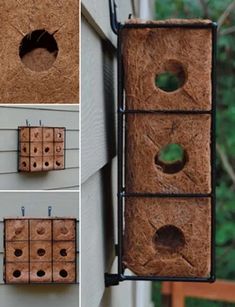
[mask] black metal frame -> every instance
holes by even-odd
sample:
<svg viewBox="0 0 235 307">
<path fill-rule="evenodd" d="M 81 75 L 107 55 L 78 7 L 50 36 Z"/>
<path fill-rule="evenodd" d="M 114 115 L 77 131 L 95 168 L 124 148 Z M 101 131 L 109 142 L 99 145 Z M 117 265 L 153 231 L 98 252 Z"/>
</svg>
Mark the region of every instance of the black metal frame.
<svg viewBox="0 0 235 307">
<path fill-rule="evenodd" d="M 115 0 L 109 0 L 110 8 L 110 17 L 111 27 L 113 31 L 117 36 L 118 80 L 118 165 L 118 243 L 116 246 L 116 254 L 118 258 L 118 265 L 116 274 L 105 273 L 105 286 L 112 286 L 117 285 L 122 281 L 130 280 L 161 281 L 201 282 L 211 282 L 215 281 L 215 206 L 216 198 L 215 189 L 216 147 L 215 143 L 216 139 L 216 57 L 217 31 L 217 24 L 213 22 L 206 24 L 196 23 L 174 24 L 122 24 L 117 21 L 116 5 Z M 161 28 L 178 28 L 201 29 L 212 29 L 212 71 L 211 75 L 212 79 L 212 106 L 210 111 L 205 111 L 197 110 L 187 111 L 173 110 L 169 111 L 163 110 L 151 110 L 147 111 L 139 110 L 126 110 L 124 100 L 124 81 L 123 63 L 121 47 L 121 37 L 122 29 Z M 211 215 L 212 219 L 211 226 L 211 270 L 209 278 L 189 277 L 171 277 L 167 276 L 163 277 L 153 276 L 133 276 L 125 275 L 122 261 L 123 253 L 123 235 L 124 229 L 123 225 L 124 203 L 126 197 L 158 197 L 162 198 L 167 197 L 196 198 L 209 197 L 211 200 Z M 191 194 L 142 193 L 126 193 L 124 183 L 124 173 L 123 168 L 125 160 L 124 157 L 124 140 L 125 136 L 123 131 L 125 118 L 126 114 L 136 114 L 141 113 L 164 114 L 211 114 L 211 193 L 207 194 Z"/>
</svg>

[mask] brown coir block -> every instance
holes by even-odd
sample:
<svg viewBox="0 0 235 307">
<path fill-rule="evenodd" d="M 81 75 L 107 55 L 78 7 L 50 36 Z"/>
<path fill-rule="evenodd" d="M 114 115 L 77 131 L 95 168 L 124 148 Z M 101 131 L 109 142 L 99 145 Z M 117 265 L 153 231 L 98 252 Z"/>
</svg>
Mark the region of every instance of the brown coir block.
<svg viewBox="0 0 235 307">
<path fill-rule="evenodd" d="M 54 136 L 54 128 L 50 128 L 44 127 L 43 130 L 43 142 L 53 142 Z"/>
<path fill-rule="evenodd" d="M 54 157 L 52 156 L 43 156 L 43 171 L 46 171 L 53 170 L 54 162 Z"/>
<path fill-rule="evenodd" d="M 42 262 L 46 261 L 48 262 L 52 260 L 52 242 L 50 241 L 31 241 L 30 244 L 30 262 Z"/>
<path fill-rule="evenodd" d="M 212 98 L 211 93 L 212 89 L 211 82 L 212 56 L 212 28 L 195 29 L 170 27 L 172 28 L 162 28 L 122 29 L 122 47 L 124 67 L 124 73 L 126 100 L 126 105 L 128 109 L 156 110 L 210 110 Z M 169 92 L 156 86 L 156 80 L 162 73 L 169 73 L 173 74 L 178 78 L 180 87 L 173 91 Z M 194 23 L 208 25 L 213 23 L 208 20 L 167 20 L 165 21 L 149 22 L 158 24 L 169 23 Z M 132 23 L 138 23 L 138 21 L 129 21 Z"/>
<path fill-rule="evenodd" d="M 20 150 L 19 148 L 20 152 L 20 155 L 25 157 L 29 157 L 30 153 L 30 143 L 20 143 Z"/>
<path fill-rule="evenodd" d="M 76 227 L 76 221 L 73 219 L 56 219 L 54 220 L 53 221 L 53 240 L 58 241 L 68 241 L 75 240 L 76 235 L 75 231 Z"/>
<path fill-rule="evenodd" d="M 43 145 L 43 155 L 46 156 L 53 156 L 54 152 L 54 146 L 53 142 L 44 142 Z"/>
<path fill-rule="evenodd" d="M 42 155 L 42 143 L 40 142 L 31 142 L 30 145 L 30 156 L 35 157 L 41 157 Z"/>
<path fill-rule="evenodd" d="M 129 114 L 126 122 L 127 126 L 126 139 L 126 168 L 125 172 L 126 182 L 126 192 L 130 193 L 134 192 L 147 193 L 210 193 L 211 189 L 211 182 L 210 137 L 211 122 L 210 115 L 171 115 Z M 160 153 L 162 149 L 169 144 L 179 144 L 183 150 L 183 157 L 182 162 L 176 161 L 170 166 L 166 163 L 160 163 Z"/>
<path fill-rule="evenodd" d="M 29 227 L 28 220 L 24 219 L 6 219 L 5 222 L 5 240 L 8 241 L 27 241 L 29 236 Z"/>
<path fill-rule="evenodd" d="M 26 127 L 19 127 L 19 137 L 21 142 L 29 142 L 30 136 L 30 128 Z"/>
<path fill-rule="evenodd" d="M 0 103 L 79 103 L 79 2 L 76 0 L 59 1 L 49 0 L 24 0 L 20 1 L 10 0 L 3 0 L 1 3 L 0 18 L 1 22 L 1 31 L 5 34 L 0 36 L 0 48 L 1 52 L 0 65 L 1 69 L 0 80 Z M 27 49 L 32 43 L 33 45 L 29 51 Z"/>
<path fill-rule="evenodd" d="M 30 282 L 33 283 L 51 283 L 52 281 L 52 266 L 51 262 L 34 262 L 30 263 Z"/>
<path fill-rule="evenodd" d="M 29 260 L 29 245 L 28 241 L 17 241 L 13 242 L 6 242 L 5 248 L 6 250 L 5 258 L 6 262 L 28 262 Z"/>
<path fill-rule="evenodd" d="M 56 283 L 75 283 L 76 281 L 76 267 L 74 262 L 54 262 L 53 267 L 53 281 Z"/>
<path fill-rule="evenodd" d="M 42 127 L 31 127 L 30 130 L 30 142 L 42 142 Z"/>
<path fill-rule="evenodd" d="M 30 240 L 33 241 L 48 241 L 52 240 L 52 222 L 51 220 L 43 219 L 33 219 L 31 220 L 30 221 Z"/>
<path fill-rule="evenodd" d="M 5 271 L 5 282 L 8 284 L 20 284 L 29 283 L 29 264 L 27 263 L 6 263 L 5 266 L 6 266 Z"/>
<path fill-rule="evenodd" d="M 65 130 L 64 128 L 55 128 L 54 131 L 54 141 L 57 142 L 64 142 L 64 138 Z"/>
<path fill-rule="evenodd" d="M 40 172 L 43 168 L 43 161 L 42 157 L 31 157 L 30 160 L 30 172 Z"/>
<path fill-rule="evenodd" d="M 59 143 L 54 143 L 54 153 L 56 156 L 60 156 L 62 155 L 63 157 L 64 153 L 64 143 L 62 142 L 57 142 Z"/>
<path fill-rule="evenodd" d="M 54 168 L 55 170 L 64 169 L 64 156 L 55 156 L 54 159 Z"/>
<path fill-rule="evenodd" d="M 29 172 L 30 170 L 30 158 L 28 157 L 20 156 L 19 159 L 19 171 Z"/>
<path fill-rule="evenodd" d="M 154 275 L 162 277 L 164 276 L 173 277 L 209 277 L 210 273 L 211 257 L 211 206 L 210 199 L 202 198 L 179 199 L 171 198 L 130 198 L 126 199 L 125 216 L 124 255 L 123 264 L 137 275 L 144 276 Z"/>
<path fill-rule="evenodd" d="M 53 260 L 56 261 L 60 261 L 64 262 L 71 261 L 75 261 L 75 255 L 76 257 L 75 248 L 75 241 L 61 241 L 63 242 L 57 241 L 59 242 L 54 242 L 53 247 Z"/>
</svg>

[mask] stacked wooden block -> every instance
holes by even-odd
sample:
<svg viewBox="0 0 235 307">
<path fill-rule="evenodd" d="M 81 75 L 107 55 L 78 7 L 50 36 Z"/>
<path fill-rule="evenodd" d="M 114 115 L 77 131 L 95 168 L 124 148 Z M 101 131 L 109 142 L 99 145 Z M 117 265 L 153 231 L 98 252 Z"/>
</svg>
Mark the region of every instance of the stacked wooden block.
<svg viewBox="0 0 235 307">
<path fill-rule="evenodd" d="M 4 237 L 5 247 L 5 283 L 10 284 L 47 283 L 76 283 L 76 221 L 73 219 L 61 219 L 57 218 L 37 219 L 18 218 L 16 219 L 5 219 L 4 223 L 5 227 L 5 233 Z"/>
<path fill-rule="evenodd" d="M 126 103 L 126 111 L 132 111 L 126 114 L 125 187 L 125 192 L 131 195 L 125 199 L 124 266 L 141 276 L 178 277 L 198 277 L 209 278 L 211 270 L 211 199 L 210 194 L 212 190 L 211 181 L 211 141 L 212 78 L 212 29 L 210 21 L 178 21 L 172 20 L 155 24 L 163 24 L 178 23 L 178 27 L 160 28 L 127 28 L 122 30 L 122 42 Z M 180 167 L 169 169 L 169 166 L 159 162 L 159 154 L 162 149 L 170 144 L 179 144 L 183 149 L 184 156 Z M 170 72 L 181 78 L 179 88 L 168 92 L 158 87 L 155 81 L 158 76 L 166 72 Z M 181 23 L 201 24 L 204 28 L 179 27 Z M 174 197 L 174 195 L 188 194 L 193 196 L 187 197 Z"/>
<path fill-rule="evenodd" d="M 26 172 L 39 172 L 53 170 L 61 170 L 65 168 L 64 154 L 65 150 L 64 148 L 65 130 L 64 128 L 38 127 L 30 127 L 19 127 L 19 171 Z"/>
</svg>

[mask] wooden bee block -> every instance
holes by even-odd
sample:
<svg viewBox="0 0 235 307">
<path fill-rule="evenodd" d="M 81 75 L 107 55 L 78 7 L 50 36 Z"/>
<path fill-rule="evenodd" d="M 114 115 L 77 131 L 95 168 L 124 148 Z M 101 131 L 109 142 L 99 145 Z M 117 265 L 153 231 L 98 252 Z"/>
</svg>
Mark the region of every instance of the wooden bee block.
<svg viewBox="0 0 235 307">
<path fill-rule="evenodd" d="M 29 264 L 27 263 L 22 263 L 19 262 L 15 263 L 6 263 L 5 266 L 5 282 L 8 284 L 25 284 L 29 283 Z"/>
<path fill-rule="evenodd" d="M 50 241 L 34 241 L 30 242 L 30 261 L 33 262 L 41 262 L 48 261 L 48 262 L 52 260 L 52 242 Z"/>
<path fill-rule="evenodd" d="M 75 247 L 75 241 L 63 241 L 61 242 L 57 241 L 59 242 L 54 242 L 53 247 L 53 257 L 54 261 L 60 261 L 64 262 L 71 261 L 75 261 L 76 254 Z"/>
<path fill-rule="evenodd" d="M 28 220 L 22 219 L 8 219 L 6 220 L 5 221 L 5 237 L 6 241 L 27 241 L 29 236 L 29 227 Z"/>
<path fill-rule="evenodd" d="M 29 260 L 29 246 L 28 241 L 16 241 L 14 242 L 6 242 L 6 254 L 5 258 L 6 262 L 28 262 Z"/>
<path fill-rule="evenodd" d="M 33 142 L 31 143 L 30 144 L 30 156 L 33 157 L 42 157 L 42 143 L 40 142 Z"/>
<path fill-rule="evenodd" d="M 23 172 L 29 172 L 30 170 L 30 158 L 28 157 L 19 157 L 19 170 Z"/>
<path fill-rule="evenodd" d="M 52 222 L 51 220 L 43 219 L 32 219 L 34 220 L 30 220 L 30 240 L 33 241 L 48 241 L 52 240 Z"/>
<path fill-rule="evenodd" d="M 42 170 L 43 168 L 42 161 L 43 163 L 42 158 L 43 157 L 31 157 L 30 160 L 30 171 L 33 172 L 38 172 Z"/>
<path fill-rule="evenodd" d="M 42 127 L 33 127 L 31 128 L 30 129 L 30 142 L 42 142 Z"/>
<path fill-rule="evenodd" d="M 145 193 L 211 193 L 211 167 L 210 138 L 211 120 L 210 115 L 171 115 L 129 114 L 127 120 L 126 145 L 126 193 L 136 192 Z M 173 164 L 171 169 L 167 170 L 167 165 L 159 164 L 158 161 L 159 154 L 161 149 L 168 144 L 179 144 L 183 149 L 183 162 L 179 169 L 177 163 Z"/>
<path fill-rule="evenodd" d="M 30 143 L 20 143 L 20 153 L 21 157 L 29 157 L 30 153 Z"/>
<path fill-rule="evenodd" d="M 76 0 L 58 1 L 48 0 L 43 1 L 37 0 L 24 0 L 16 3 L 15 0 L 9 0 L 2 2 L 1 7 L 0 16 L 2 32 L 6 34 L 0 38 L 0 50 L 2 50 L 0 61 L 0 65 L 2 73 L 0 80 L 0 86 L 1 90 L 0 99 L 0 103 L 25 103 L 29 104 L 36 103 L 79 103 L 79 2 Z M 27 42 L 35 43 L 35 47 L 27 53 Z M 22 32 L 26 35 L 23 39 Z M 9 26 L 9 24 L 14 25 L 18 26 Z"/>
<path fill-rule="evenodd" d="M 122 29 L 122 45 L 124 68 L 124 73 L 126 100 L 126 105 L 128 109 L 154 110 L 211 110 L 212 92 L 211 76 L 212 64 L 212 27 L 200 29 L 195 29 L 175 27 L 169 28 L 160 28 Z M 174 91 L 168 92 L 158 87 L 155 80 L 161 73 L 171 73 L 178 77 L 180 86 Z M 178 24 L 185 23 L 194 23 L 204 25 L 212 25 L 212 22 L 208 20 L 167 20 L 163 21 L 150 22 L 156 24 L 171 24 L 177 22 Z M 137 23 L 133 19 L 130 23 Z"/>
<path fill-rule="evenodd" d="M 51 283 L 52 281 L 52 266 L 51 262 L 32 262 L 30 265 L 30 282 L 33 283 Z"/>
<path fill-rule="evenodd" d="M 64 142 L 64 138 L 65 130 L 64 128 L 55 128 L 54 131 L 54 141 L 57 142 Z"/>
<path fill-rule="evenodd" d="M 125 210 L 125 224 L 124 247 L 124 253 L 123 264 L 133 272 L 138 275 L 142 276 L 177 277 L 209 277 L 211 268 L 211 200 L 206 198 L 177 199 L 173 198 L 133 198 L 126 199 Z"/>
<path fill-rule="evenodd" d="M 53 267 L 53 281 L 56 283 L 75 283 L 76 281 L 76 267 L 74 263 L 75 262 L 54 262 Z"/>
<path fill-rule="evenodd" d="M 53 142 L 54 138 L 54 128 L 51 128 L 43 127 L 43 142 Z"/>
<path fill-rule="evenodd" d="M 54 220 L 53 221 L 53 240 L 58 241 L 70 241 L 75 240 L 76 236 L 76 232 L 75 231 L 76 227 L 75 220 L 63 219 L 60 220 L 58 219 Z"/>
</svg>

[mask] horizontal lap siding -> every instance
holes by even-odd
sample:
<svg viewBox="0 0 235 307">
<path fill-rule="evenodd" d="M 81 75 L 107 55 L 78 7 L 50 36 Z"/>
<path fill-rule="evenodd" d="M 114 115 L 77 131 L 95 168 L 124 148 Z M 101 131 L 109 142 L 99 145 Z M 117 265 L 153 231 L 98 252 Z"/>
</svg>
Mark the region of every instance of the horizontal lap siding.
<svg viewBox="0 0 235 307">
<path fill-rule="evenodd" d="M 42 190 L 61 189 L 78 189 L 79 167 L 79 106 L 43 106 L 37 107 L 32 106 L 28 107 L 24 106 L 18 107 L 5 106 L 0 108 L 0 190 L 25 190 L 23 189 L 34 190 L 38 189 Z M 25 125 L 27 119 L 31 125 L 38 125 L 40 119 L 43 125 L 47 126 L 57 126 L 66 127 L 66 169 L 61 171 L 51 171 L 47 173 L 35 173 L 37 174 L 18 173 L 17 168 L 18 154 L 17 150 L 18 142 L 18 126 Z"/>
</svg>

